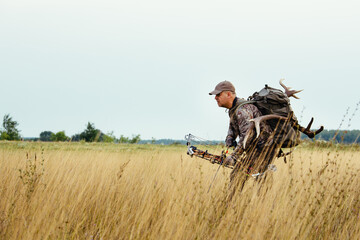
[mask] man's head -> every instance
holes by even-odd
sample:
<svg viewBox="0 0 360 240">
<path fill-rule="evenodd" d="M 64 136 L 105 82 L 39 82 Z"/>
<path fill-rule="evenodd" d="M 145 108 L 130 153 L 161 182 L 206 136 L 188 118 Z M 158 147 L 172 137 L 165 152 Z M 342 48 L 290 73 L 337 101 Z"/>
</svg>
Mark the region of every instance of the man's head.
<svg viewBox="0 0 360 240">
<path fill-rule="evenodd" d="M 236 96 L 235 89 L 235 88 L 231 82 L 227 81 L 223 81 L 216 85 L 215 89 L 211 92 L 210 91 L 209 95 L 215 95 L 215 99 L 217 102 L 219 107 L 222 107 L 230 109 Z"/>
</svg>

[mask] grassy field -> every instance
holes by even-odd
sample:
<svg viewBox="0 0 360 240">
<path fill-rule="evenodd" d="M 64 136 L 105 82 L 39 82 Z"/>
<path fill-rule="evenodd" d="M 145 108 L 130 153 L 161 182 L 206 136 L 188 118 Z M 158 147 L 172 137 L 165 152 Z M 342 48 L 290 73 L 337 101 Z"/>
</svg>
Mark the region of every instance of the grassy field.
<svg viewBox="0 0 360 240">
<path fill-rule="evenodd" d="M 269 172 L 265 182 L 260 183 L 250 178 L 242 192 L 236 192 L 231 201 L 226 201 L 229 190 L 229 176 L 231 169 L 221 168 L 209 192 L 208 190 L 218 166 L 197 158 L 192 158 L 186 155 L 186 146 L 131 145 L 115 144 L 0 142 L 0 239 L 360 239 L 360 147 L 302 145 L 294 150 L 286 165 L 282 159 L 275 160 L 278 171 Z M 221 147 L 213 147 L 211 151 L 220 153 Z"/>
</svg>

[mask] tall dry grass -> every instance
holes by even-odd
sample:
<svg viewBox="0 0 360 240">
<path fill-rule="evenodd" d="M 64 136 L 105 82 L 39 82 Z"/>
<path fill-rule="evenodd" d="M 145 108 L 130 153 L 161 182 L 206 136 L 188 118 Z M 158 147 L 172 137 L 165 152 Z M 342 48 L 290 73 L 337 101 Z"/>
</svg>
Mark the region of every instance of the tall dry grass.
<svg viewBox="0 0 360 240">
<path fill-rule="evenodd" d="M 360 239 L 360 162 L 359 148 L 352 148 L 303 146 L 296 149 L 286 165 L 280 158 L 275 161 L 278 169 L 275 173 L 269 172 L 265 181 L 255 181 L 250 178 L 242 192 L 236 192 L 231 201 L 226 201 L 229 190 L 229 177 L 230 169 L 221 168 L 209 192 L 207 192 L 218 166 L 203 160 L 187 156 L 185 146 L 154 146 L 103 144 L 47 143 L 16 143 L 2 142 L 0 146 L 0 239 Z"/>
</svg>

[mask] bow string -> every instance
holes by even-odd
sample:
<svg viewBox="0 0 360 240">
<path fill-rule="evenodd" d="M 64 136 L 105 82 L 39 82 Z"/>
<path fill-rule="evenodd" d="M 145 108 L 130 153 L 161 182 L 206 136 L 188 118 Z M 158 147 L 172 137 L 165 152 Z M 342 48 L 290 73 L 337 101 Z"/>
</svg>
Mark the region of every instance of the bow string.
<svg viewBox="0 0 360 240">
<path fill-rule="evenodd" d="M 192 142 L 201 142 L 203 146 L 205 144 L 209 145 L 213 145 L 215 143 L 214 142 L 203 139 L 204 138 L 197 137 L 191 134 L 189 134 L 185 136 L 185 140 L 187 141 L 187 154 L 193 157 L 193 156 L 204 159 L 209 161 L 213 164 L 217 164 L 222 165 L 226 157 L 227 151 L 223 150 L 221 154 L 222 155 L 218 155 L 210 153 L 206 149 L 205 151 L 193 145 L 192 146 Z M 232 168 L 234 167 L 232 166 L 226 165 L 228 166 L 225 167 Z"/>
</svg>

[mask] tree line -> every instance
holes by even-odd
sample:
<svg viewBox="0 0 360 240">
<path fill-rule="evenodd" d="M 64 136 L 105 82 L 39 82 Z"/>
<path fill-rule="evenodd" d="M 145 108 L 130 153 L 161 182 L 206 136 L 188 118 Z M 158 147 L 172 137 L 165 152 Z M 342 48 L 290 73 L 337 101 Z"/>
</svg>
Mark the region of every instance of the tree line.
<svg viewBox="0 0 360 240">
<path fill-rule="evenodd" d="M 52 141 L 70 141 L 77 142 L 81 141 L 90 142 L 106 142 L 127 143 L 136 144 L 141 140 L 139 135 L 135 135 L 131 138 L 121 135 L 118 139 L 114 136 L 113 132 L 105 134 L 100 130 L 95 128 L 93 123 L 88 122 L 87 127 L 80 134 L 76 134 L 71 137 L 66 136 L 64 131 L 59 131 L 61 132 L 54 133 L 50 131 L 45 131 L 41 132 L 38 140 L 47 142 Z"/>
<path fill-rule="evenodd" d="M 343 143 L 347 144 L 360 143 L 360 130 L 323 130 L 321 133 L 316 136 L 316 139 L 321 140 L 327 141 L 331 141 L 337 143 Z"/>
<path fill-rule="evenodd" d="M 163 139 L 159 140 L 151 139 L 153 140 L 145 140 L 141 141 L 140 134 L 130 137 L 126 137 L 122 135 L 118 138 L 115 137 L 113 133 L 104 134 L 101 130 L 97 129 L 93 123 L 88 122 L 86 128 L 81 132 L 70 137 L 65 135 L 65 131 L 60 131 L 56 133 L 49 131 L 45 131 L 41 132 L 39 138 L 33 138 L 30 140 L 51 141 L 68 141 L 103 142 L 129 143 L 133 144 L 140 143 L 165 144 L 182 144 L 186 141 L 182 140 Z M 316 136 L 317 140 L 331 141 L 337 143 L 343 143 L 347 144 L 360 143 L 360 130 L 324 130 Z M 18 122 L 14 120 L 8 113 L 3 118 L 2 130 L 0 128 L 0 140 L 22 140 L 18 126 Z M 302 135 L 303 138 L 308 138 L 304 135 Z"/>
<path fill-rule="evenodd" d="M 101 130 L 97 129 L 93 123 L 88 122 L 86 128 L 80 133 L 74 135 L 70 137 L 65 134 L 65 131 L 60 131 L 56 133 L 49 131 L 44 131 L 40 133 L 39 138 L 31 138 L 30 140 L 38 141 L 37 140 L 49 142 L 59 142 L 72 141 L 76 142 L 80 141 L 89 142 L 106 142 L 127 143 L 134 144 L 138 143 L 141 139 L 139 134 L 131 137 L 126 137 L 122 135 L 117 139 L 112 132 L 105 135 Z M 18 129 L 18 122 L 14 120 L 9 114 L 6 114 L 3 119 L 2 129 L 0 129 L 0 140 L 22 140 L 20 133 Z"/>
</svg>

